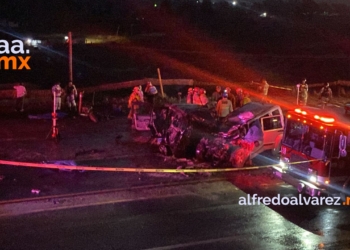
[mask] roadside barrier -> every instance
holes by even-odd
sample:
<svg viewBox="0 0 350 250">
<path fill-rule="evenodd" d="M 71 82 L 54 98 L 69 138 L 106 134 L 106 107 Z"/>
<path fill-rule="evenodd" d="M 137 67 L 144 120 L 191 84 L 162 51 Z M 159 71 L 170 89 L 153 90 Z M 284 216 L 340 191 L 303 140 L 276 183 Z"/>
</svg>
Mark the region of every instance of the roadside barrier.
<svg viewBox="0 0 350 250">
<path fill-rule="evenodd" d="M 73 166 L 54 164 L 38 163 L 20 162 L 12 161 L 0 160 L 0 165 L 6 165 L 23 167 L 38 168 L 53 169 L 66 170 L 89 171 L 117 172 L 133 172 L 142 173 L 140 172 L 149 173 L 200 173 L 207 172 L 205 173 L 212 172 L 229 172 L 249 170 L 255 170 L 259 169 L 270 168 L 274 166 L 279 166 L 279 164 L 275 164 L 260 166 L 255 166 L 239 168 L 217 168 L 209 169 L 197 168 L 193 168 L 196 166 L 191 166 L 191 169 L 167 169 L 145 168 L 119 167 L 104 167 L 82 166 Z M 315 161 L 319 161 L 319 159 L 315 159 L 317 160 L 302 161 L 290 163 L 288 164 L 294 164 L 310 162 Z"/>
</svg>

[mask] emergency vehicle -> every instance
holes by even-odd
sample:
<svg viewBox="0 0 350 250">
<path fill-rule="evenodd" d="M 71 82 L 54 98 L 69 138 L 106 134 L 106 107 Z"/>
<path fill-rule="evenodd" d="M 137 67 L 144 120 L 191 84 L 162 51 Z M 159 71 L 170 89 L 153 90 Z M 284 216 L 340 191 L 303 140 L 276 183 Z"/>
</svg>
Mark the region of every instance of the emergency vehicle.
<svg viewBox="0 0 350 250">
<path fill-rule="evenodd" d="M 274 166 L 274 172 L 275 176 L 296 187 L 299 192 L 313 196 L 327 195 L 345 198 L 350 195 L 349 191 L 350 173 L 350 126 L 345 122 L 341 122 L 344 117 L 338 116 L 334 113 L 328 114 L 323 110 L 309 107 L 303 107 L 287 112 L 286 116 L 285 127 L 281 147 L 280 163 L 279 166 Z"/>
</svg>

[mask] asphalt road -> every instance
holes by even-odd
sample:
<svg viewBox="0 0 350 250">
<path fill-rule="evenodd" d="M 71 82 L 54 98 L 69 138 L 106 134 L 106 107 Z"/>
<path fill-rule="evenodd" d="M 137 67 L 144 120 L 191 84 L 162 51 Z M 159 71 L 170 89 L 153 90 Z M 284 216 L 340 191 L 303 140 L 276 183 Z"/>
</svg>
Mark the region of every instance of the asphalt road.
<svg viewBox="0 0 350 250">
<path fill-rule="evenodd" d="M 262 205 L 248 206 L 238 206 L 239 198 L 254 194 L 271 197 L 278 195 L 291 197 L 296 195 L 296 190 L 280 181 L 271 178 L 269 170 L 264 170 L 252 172 L 205 175 L 117 173 L 88 172 L 28 169 L 11 166 L 1 166 L 0 196 L 2 200 L 64 194 L 122 187 L 128 189 L 122 194 L 104 197 L 99 194 L 91 199 L 81 196 L 73 200 L 69 198 L 46 199 L 43 204 L 38 201 L 0 206 L 0 241 L 2 249 L 315 249 L 319 248 L 332 249 L 350 249 L 350 237 L 349 208 L 345 206 L 266 206 Z M 0 152 L 1 158 L 21 161 L 46 161 L 71 160 L 78 164 L 141 167 L 177 167 L 182 164 L 174 160 L 157 156 L 147 142 L 148 138 L 146 133 L 132 131 L 124 116 L 94 123 L 83 117 L 75 119 L 69 118 L 59 120 L 59 127 L 62 134 L 62 140 L 58 145 L 45 137 L 52 126 L 50 120 L 29 120 L 22 116 L 0 120 L 1 127 L 0 136 L 1 143 Z M 214 182 L 210 184 L 185 185 L 168 188 L 164 191 L 162 187 L 133 190 L 132 188 L 144 185 L 192 180 L 197 181 L 207 180 L 213 177 L 225 178 L 226 182 Z M 33 188 L 41 190 L 40 194 L 30 193 Z"/>
<path fill-rule="evenodd" d="M 133 201 L 118 201 L 117 195 L 114 202 L 98 202 L 85 207 L 60 209 L 47 212 L 0 218 L 0 223 L 2 228 L 1 241 L 2 249 L 168 249 L 316 249 L 320 246 L 334 246 L 334 242 L 330 239 L 299 227 L 272 209 L 262 205 L 250 206 L 244 206 L 238 205 L 238 199 L 247 195 L 228 182 L 217 182 L 181 186 L 176 188 L 176 195 L 173 188 L 166 191 L 162 189 L 156 189 L 145 195 L 146 190 L 138 198 L 134 197 Z"/>
</svg>

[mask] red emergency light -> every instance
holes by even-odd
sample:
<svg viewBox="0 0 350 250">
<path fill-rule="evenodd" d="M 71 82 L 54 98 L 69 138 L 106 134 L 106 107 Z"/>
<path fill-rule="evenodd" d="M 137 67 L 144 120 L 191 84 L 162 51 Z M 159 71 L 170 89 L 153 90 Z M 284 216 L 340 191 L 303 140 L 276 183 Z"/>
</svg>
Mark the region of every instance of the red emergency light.
<svg viewBox="0 0 350 250">
<path fill-rule="evenodd" d="M 320 120 L 326 123 L 332 123 L 336 120 L 334 118 L 328 117 L 321 117 L 317 115 L 315 115 L 314 118 L 318 120 Z"/>
<path fill-rule="evenodd" d="M 334 118 L 330 117 L 322 117 L 318 115 L 314 115 L 314 119 L 319 120 L 326 123 L 332 123 L 336 120 Z M 296 108 L 294 111 L 297 113 L 304 115 L 307 115 L 307 112 L 303 110 L 299 109 L 301 108 Z"/>
<path fill-rule="evenodd" d="M 303 115 L 307 115 L 307 112 L 302 110 L 299 108 L 298 108 L 294 110 L 296 111 L 294 112 L 302 114 Z"/>
</svg>

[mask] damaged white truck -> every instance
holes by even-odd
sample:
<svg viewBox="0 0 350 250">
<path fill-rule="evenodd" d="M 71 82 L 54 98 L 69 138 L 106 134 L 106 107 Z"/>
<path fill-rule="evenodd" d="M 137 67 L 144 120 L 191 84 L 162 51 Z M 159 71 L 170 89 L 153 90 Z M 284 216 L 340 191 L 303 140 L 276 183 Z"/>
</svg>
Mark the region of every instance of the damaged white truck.
<svg viewBox="0 0 350 250">
<path fill-rule="evenodd" d="M 220 123 L 217 120 L 214 109 L 188 104 L 170 105 L 156 111 L 156 118 L 151 130 L 155 138 L 153 142 L 158 145 L 160 151 L 165 154 L 177 157 L 195 157 L 200 161 L 206 161 L 211 162 L 213 166 L 218 167 L 227 166 L 239 168 L 250 164 L 252 159 L 264 151 L 271 150 L 275 155 L 279 153 L 283 134 L 284 124 L 283 112 L 279 106 L 270 104 L 263 104 L 256 102 L 251 102 L 238 109 L 235 110 L 229 114 L 224 122 Z M 261 134 L 261 139 L 248 142 L 248 137 L 254 138 L 254 131 L 259 131 Z"/>
</svg>

